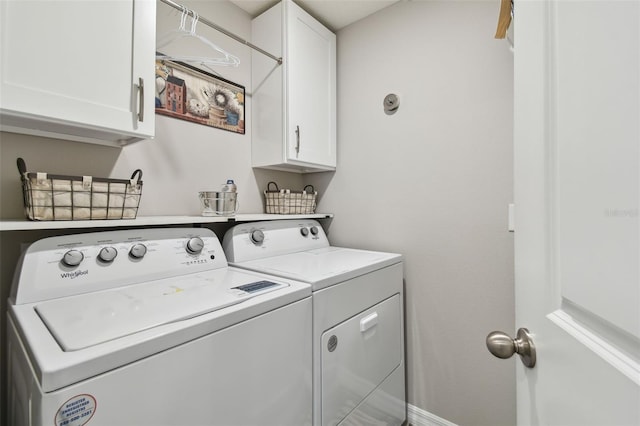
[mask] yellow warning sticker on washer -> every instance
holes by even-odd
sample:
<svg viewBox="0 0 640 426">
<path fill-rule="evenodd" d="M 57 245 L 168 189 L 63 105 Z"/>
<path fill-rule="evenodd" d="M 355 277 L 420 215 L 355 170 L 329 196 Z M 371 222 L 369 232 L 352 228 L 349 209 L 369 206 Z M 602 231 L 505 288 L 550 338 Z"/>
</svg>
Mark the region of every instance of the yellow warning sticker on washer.
<svg viewBox="0 0 640 426">
<path fill-rule="evenodd" d="M 86 394 L 81 394 L 73 397 L 65 402 L 59 409 L 56 414 L 55 421 L 55 426 L 81 426 L 86 424 L 94 416 L 96 409 L 96 400 L 92 395 Z"/>
</svg>

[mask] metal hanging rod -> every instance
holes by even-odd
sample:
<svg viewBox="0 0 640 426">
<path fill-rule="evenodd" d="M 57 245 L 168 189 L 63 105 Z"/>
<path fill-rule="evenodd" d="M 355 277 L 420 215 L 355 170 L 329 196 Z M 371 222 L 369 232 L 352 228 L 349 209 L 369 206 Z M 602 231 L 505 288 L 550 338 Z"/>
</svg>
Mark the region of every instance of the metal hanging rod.
<svg viewBox="0 0 640 426">
<path fill-rule="evenodd" d="M 282 63 L 282 58 L 273 55 L 257 46 L 238 36 L 221 27 L 205 18 L 200 15 L 199 16 L 198 22 L 201 22 L 210 27 L 241 43 L 251 48 L 276 61 L 280 66 Z M 182 11 L 186 9 L 191 15 L 194 15 L 192 11 L 171 0 L 159 0 L 163 3 L 172 7 L 177 10 Z"/>
</svg>

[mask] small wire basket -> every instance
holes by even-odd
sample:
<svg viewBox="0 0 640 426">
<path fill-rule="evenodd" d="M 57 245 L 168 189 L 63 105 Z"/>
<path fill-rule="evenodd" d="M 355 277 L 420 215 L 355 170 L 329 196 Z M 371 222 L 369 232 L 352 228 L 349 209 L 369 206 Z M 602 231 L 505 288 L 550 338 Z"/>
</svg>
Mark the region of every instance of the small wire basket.
<svg viewBox="0 0 640 426">
<path fill-rule="evenodd" d="M 265 210 L 267 214 L 310 214 L 315 213 L 317 193 L 312 185 L 305 186 L 302 191 L 292 191 L 288 189 L 279 189 L 275 182 L 268 182 L 267 189 L 264 193 L 265 195 Z M 308 187 L 311 190 L 307 191 Z"/>
<path fill-rule="evenodd" d="M 42 173 L 27 172 L 26 165 L 22 158 L 17 158 L 17 164 L 22 183 L 24 207 L 27 219 L 36 221 L 53 220 L 136 219 L 142 191 L 142 172 L 139 168 L 133 172 L 130 179 L 114 179 L 85 176 L 71 176 Z"/>
</svg>

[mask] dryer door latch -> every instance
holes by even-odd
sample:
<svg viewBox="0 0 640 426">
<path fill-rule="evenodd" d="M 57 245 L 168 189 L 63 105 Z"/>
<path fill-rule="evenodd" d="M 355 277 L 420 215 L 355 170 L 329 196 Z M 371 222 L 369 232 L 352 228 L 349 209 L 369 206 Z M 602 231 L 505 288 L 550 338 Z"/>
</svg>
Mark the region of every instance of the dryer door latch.
<svg viewBox="0 0 640 426">
<path fill-rule="evenodd" d="M 377 311 L 373 313 L 368 315 L 360 320 L 360 331 L 363 333 L 378 324 L 378 316 Z"/>
</svg>

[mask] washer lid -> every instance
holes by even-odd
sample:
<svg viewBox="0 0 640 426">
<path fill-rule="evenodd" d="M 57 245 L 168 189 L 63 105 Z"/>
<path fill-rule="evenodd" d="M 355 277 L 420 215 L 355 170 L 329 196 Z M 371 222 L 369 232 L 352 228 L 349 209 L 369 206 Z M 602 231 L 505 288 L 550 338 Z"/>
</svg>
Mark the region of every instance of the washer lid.
<svg viewBox="0 0 640 426">
<path fill-rule="evenodd" d="M 266 282 L 273 285 L 262 285 L 249 287 L 241 286 L 234 287 L 210 276 L 200 275 L 175 279 L 167 279 L 100 292 L 89 293 L 71 297 L 46 301 L 35 306 L 36 311 L 63 350 L 66 352 L 79 350 L 161 325 L 184 320 L 240 303 L 252 297 L 287 286 L 287 284 Z"/>
</svg>

